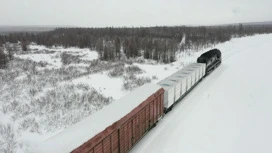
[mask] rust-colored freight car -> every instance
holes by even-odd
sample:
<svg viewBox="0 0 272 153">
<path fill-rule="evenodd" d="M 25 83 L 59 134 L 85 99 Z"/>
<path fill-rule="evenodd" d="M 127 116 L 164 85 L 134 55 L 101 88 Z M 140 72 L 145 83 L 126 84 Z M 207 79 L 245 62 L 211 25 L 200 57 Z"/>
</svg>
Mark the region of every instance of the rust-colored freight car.
<svg viewBox="0 0 272 153">
<path fill-rule="evenodd" d="M 158 120 L 163 114 L 163 89 L 159 90 L 148 98 L 142 103 L 128 114 L 118 121 L 85 143 L 81 146 L 71 152 L 73 153 L 124 153 L 129 151 L 144 135 L 147 131 L 155 125 Z"/>
<path fill-rule="evenodd" d="M 61 132 L 61 133 L 46 141 L 32 150 L 33 153 L 43 153 L 47 152 L 54 153 L 70 152 L 75 153 L 124 153 L 129 151 L 158 121 L 163 115 L 164 106 L 163 102 L 164 91 L 160 86 L 153 84 L 148 84 L 136 89 L 126 96 L 114 102 L 100 111 L 94 114 L 89 118 L 78 123 L 72 127 Z M 94 126 L 88 125 L 88 122 L 93 125 Z"/>
</svg>

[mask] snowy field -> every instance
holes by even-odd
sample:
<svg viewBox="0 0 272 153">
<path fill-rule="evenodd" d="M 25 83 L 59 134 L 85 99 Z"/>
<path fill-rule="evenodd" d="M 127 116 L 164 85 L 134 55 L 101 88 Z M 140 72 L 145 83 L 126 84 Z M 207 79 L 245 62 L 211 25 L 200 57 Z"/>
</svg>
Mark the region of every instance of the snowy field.
<svg viewBox="0 0 272 153">
<path fill-rule="evenodd" d="M 99 61 L 97 52 L 88 49 L 70 48 L 65 49 L 61 47 L 47 48 L 43 46 L 30 45 L 31 52 L 15 54 L 16 60 L 12 63 L 7 71 L 1 71 L 0 88 L 0 152 L 7 152 L 26 153 L 29 147 L 49 138 L 65 128 L 79 121 L 128 93 L 131 89 L 148 82 L 155 83 L 172 74 L 185 65 L 196 61 L 197 56 L 210 48 L 197 52 L 188 51 L 178 54 L 176 62 L 169 64 L 159 64 L 154 61 L 135 59 L 131 61 L 107 62 Z M 261 114 L 254 117 L 249 110 L 254 108 L 257 114 L 262 107 L 254 103 L 254 99 L 264 99 L 265 103 L 265 94 L 270 89 L 263 90 L 265 86 L 260 82 L 253 81 L 265 81 L 270 76 L 261 71 L 269 72 L 268 62 L 253 54 L 257 52 L 262 52 L 265 60 L 270 56 L 268 49 L 272 39 L 271 35 L 260 35 L 243 38 L 235 38 L 228 42 L 214 46 L 223 51 L 223 64 L 207 78 L 180 104 L 160 122 L 157 127 L 134 148 L 132 152 L 214 152 L 221 152 L 221 150 L 205 150 L 215 143 L 219 143 L 218 138 L 220 134 L 226 137 L 219 148 L 226 144 L 224 151 L 228 149 L 230 137 L 234 135 L 232 143 L 243 141 L 244 136 L 259 124 L 251 125 L 238 135 L 236 130 L 241 130 L 250 123 L 250 117 L 257 122 L 261 122 L 258 118 Z M 65 64 L 61 61 L 63 53 L 68 54 L 71 61 Z M 240 62 L 254 59 L 250 59 L 250 54 L 259 59 L 261 63 Z M 155 150 L 164 145 L 166 150 Z M 170 123 L 174 124 L 172 128 L 168 129 Z M 171 132 L 167 134 L 160 134 L 165 131 Z M 219 81 L 222 77 L 228 80 Z M 182 143 L 176 146 L 175 141 Z M 244 69 L 245 65 L 252 69 Z M 233 91 L 235 96 L 229 96 Z M 219 129 L 222 125 L 226 129 Z M 241 78 L 244 74 L 247 79 Z M 249 57 L 243 57 L 248 53 Z M 266 66 L 261 64 L 267 62 Z M 237 64 L 241 66 L 236 68 Z M 209 129 L 215 129 L 208 132 Z M 262 137 L 255 132 L 257 136 Z M 258 69 L 261 65 L 262 69 Z M 260 94 L 264 94 L 262 98 Z"/>
<path fill-rule="evenodd" d="M 271 145 L 272 139 L 272 98 L 271 94 L 272 88 L 272 79 L 271 60 L 272 54 L 271 50 L 272 34 L 267 34 L 237 39 L 233 39 L 229 42 L 216 46 L 223 51 L 223 58 L 222 65 L 219 67 L 206 78 L 180 103 L 168 114 L 159 123 L 154 129 L 150 132 L 132 149 L 132 153 L 148 152 L 149 153 L 172 153 L 176 152 L 193 153 L 255 153 L 259 152 L 266 153 L 271 153 L 272 149 Z"/>
<path fill-rule="evenodd" d="M 21 59 L 28 59 L 37 62 L 44 62 L 48 63 L 47 68 L 60 68 L 62 65 L 61 59 L 60 57 L 62 53 L 67 53 L 78 56 L 81 60 L 89 61 L 90 61 L 94 60 L 98 58 L 98 53 L 87 48 L 83 49 L 77 48 L 68 48 L 58 47 L 48 48 L 44 46 L 38 45 L 30 45 L 29 48 L 31 51 L 26 54 L 22 54 L 16 55 L 14 56 L 17 57 Z M 87 66 L 87 64 L 84 65 L 84 61 L 80 64 L 84 66 Z"/>
<path fill-rule="evenodd" d="M 40 142 L 48 138 L 69 126 L 83 119 L 117 99 L 130 92 L 130 90 L 149 82 L 156 82 L 173 73 L 179 69 L 184 65 L 194 61 L 198 53 L 190 52 L 179 54 L 177 62 L 170 64 L 159 64 L 151 60 L 136 59 L 113 62 L 106 62 L 98 60 L 98 53 L 89 49 L 54 47 L 49 48 L 33 44 L 29 46 L 30 51 L 26 52 L 16 52 L 14 61 L 10 62 L 8 68 L 0 71 L 0 152 L 7 152 L 26 153 L 29 146 Z"/>
</svg>

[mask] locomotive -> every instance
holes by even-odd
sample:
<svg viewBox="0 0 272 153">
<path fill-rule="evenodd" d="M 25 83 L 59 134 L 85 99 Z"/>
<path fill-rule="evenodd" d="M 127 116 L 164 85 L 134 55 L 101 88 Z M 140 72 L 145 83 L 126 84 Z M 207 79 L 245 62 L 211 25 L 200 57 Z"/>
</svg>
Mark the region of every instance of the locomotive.
<svg viewBox="0 0 272 153">
<path fill-rule="evenodd" d="M 211 49 L 213 50 L 210 50 L 204 53 L 197 59 L 197 63 L 205 63 L 206 65 L 206 75 L 207 75 L 219 65 L 221 64 L 221 54 L 220 50 L 216 49 Z"/>
<path fill-rule="evenodd" d="M 45 141 L 33 147 L 28 151 L 31 153 L 65 153 L 69 152 L 74 153 L 124 153 L 129 152 L 146 133 L 156 126 L 159 121 L 178 103 L 201 81 L 217 67 L 221 64 L 221 52 L 217 49 L 213 49 L 203 54 L 197 59 L 197 63 L 192 63 L 168 77 L 155 84 L 152 83 L 144 85 L 136 89 L 125 96 L 114 102 L 88 117 L 66 129 Z"/>
</svg>

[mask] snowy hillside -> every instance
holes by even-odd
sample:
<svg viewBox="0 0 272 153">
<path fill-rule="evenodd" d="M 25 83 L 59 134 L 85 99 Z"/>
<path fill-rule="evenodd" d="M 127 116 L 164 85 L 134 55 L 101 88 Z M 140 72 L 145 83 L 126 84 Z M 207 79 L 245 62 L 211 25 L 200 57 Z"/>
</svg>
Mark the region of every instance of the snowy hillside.
<svg viewBox="0 0 272 153">
<path fill-rule="evenodd" d="M 133 148 L 132 153 L 146 152 L 151 153 L 166 153 L 179 152 L 194 153 L 198 152 L 205 153 L 258 153 L 256 152 L 268 153 L 272 152 L 271 146 L 272 136 L 272 122 L 271 118 L 272 114 L 272 98 L 271 94 L 272 88 L 272 83 L 271 58 L 272 54 L 271 49 L 272 35 L 268 34 L 232 40 L 223 44 L 216 46 L 223 51 L 222 65 L 201 82 L 191 93 L 168 114 L 164 118 L 164 119 Z"/>
</svg>

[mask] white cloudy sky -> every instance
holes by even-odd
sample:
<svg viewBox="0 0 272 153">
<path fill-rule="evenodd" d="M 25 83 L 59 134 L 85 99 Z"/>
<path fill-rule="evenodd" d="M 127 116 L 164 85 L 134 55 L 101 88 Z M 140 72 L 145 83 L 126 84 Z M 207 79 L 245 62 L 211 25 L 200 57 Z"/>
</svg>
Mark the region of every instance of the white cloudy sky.
<svg viewBox="0 0 272 153">
<path fill-rule="evenodd" d="M 272 21 L 272 0 L 0 0 L 0 25 L 60 25 L 81 26 L 94 27 L 117 26 L 144 26 L 167 25 L 203 25 L 218 24 L 263 21 Z"/>
</svg>

